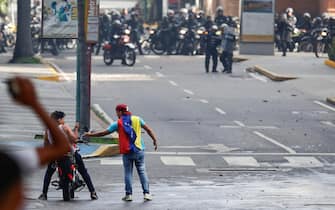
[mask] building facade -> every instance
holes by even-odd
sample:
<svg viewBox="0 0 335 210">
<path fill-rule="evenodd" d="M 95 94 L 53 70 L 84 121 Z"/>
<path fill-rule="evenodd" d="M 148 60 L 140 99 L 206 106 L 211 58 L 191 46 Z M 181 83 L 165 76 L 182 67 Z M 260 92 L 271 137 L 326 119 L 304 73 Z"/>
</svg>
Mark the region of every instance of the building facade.
<svg viewBox="0 0 335 210">
<path fill-rule="evenodd" d="M 325 12 L 335 17 L 335 0 L 276 0 L 276 13 L 282 13 L 288 7 L 294 8 L 296 14 L 301 15 L 306 12 L 310 12 L 312 16 L 317 16 Z M 203 8 L 208 14 L 214 14 L 215 10 L 218 6 L 223 6 L 226 15 L 235 16 L 239 16 L 240 6 L 240 0 L 208 0 L 204 1 Z"/>
</svg>

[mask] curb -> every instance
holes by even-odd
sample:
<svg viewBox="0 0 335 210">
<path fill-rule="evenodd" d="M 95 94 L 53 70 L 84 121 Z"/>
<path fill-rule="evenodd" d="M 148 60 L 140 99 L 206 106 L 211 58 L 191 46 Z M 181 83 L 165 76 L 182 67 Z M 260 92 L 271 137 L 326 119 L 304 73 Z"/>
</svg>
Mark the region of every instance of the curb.
<svg viewBox="0 0 335 210">
<path fill-rule="evenodd" d="M 234 57 L 233 58 L 233 62 L 239 62 L 248 61 L 249 59 L 245 57 L 241 57 L 238 56 Z"/>
<path fill-rule="evenodd" d="M 54 63 L 45 61 L 41 56 L 40 59 L 41 63 L 47 66 L 50 71 L 51 69 L 52 75 L 48 76 L 37 76 L 36 78 L 40 80 L 53 81 L 58 82 L 63 80 L 60 74 L 62 72 L 59 67 L 55 64 Z"/>
<path fill-rule="evenodd" d="M 119 149 L 119 145 L 101 145 L 96 151 L 88 155 L 83 156 L 83 158 L 103 157 L 113 156 L 118 155 L 120 154 Z M 108 115 L 99 105 L 100 104 L 94 104 L 91 108 L 92 113 L 94 113 L 95 117 L 96 117 L 106 124 L 106 126 L 110 125 L 113 121 Z M 118 138 L 118 136 L 113 136 L 114 138 Z"/>
<path fill-rule="evenodd" d="M 335 105 L 335 97 L 328 97 L 326 100 L 327 102 L 333 105 Z"/>
<path fill-rule="evenodd" d="M 119 145 L 101 145 L 96 151 L 88 155 L 85 155 L 82 157 L 88 159 L 86 158 L 103 157 L 108 157 L 118 155 L 120 154 L 119 149 Z"/>
<path fill-rule="evenodd" d="M 332 68 L 335 68 L 335 61 L 333 61 L 328 59 L 327 60 L 326 59 L 324 63 L 326 63 L 324 64 Z"/>
<path fill-rule="evenodd" d="M 283 81 L 297 79 L 299 78 L 295 76 L 286 75 L 283 75 L 277 74 L 266 69 L 258 65 L 255 65 L 252 69 L 256 72 L 265 76 L 274 81 Z"/>
</svg>

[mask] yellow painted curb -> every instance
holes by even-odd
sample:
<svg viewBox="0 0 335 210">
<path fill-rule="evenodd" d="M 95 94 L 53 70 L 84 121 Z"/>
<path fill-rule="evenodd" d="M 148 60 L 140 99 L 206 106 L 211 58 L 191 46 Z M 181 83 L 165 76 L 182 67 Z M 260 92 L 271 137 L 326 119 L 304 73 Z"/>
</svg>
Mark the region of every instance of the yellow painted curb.
<svg viewBox="0 0 335 210">
<path fill-rule="evenodd" d="M 61 81 L 61 77 L 58 72 L 56 67 L 52 64 L 48 62 L 47 62 L 42 58 L 40 58 L 40 60 L 52 73 L 52 75 L 41 76 L 37 76 L 36 79 L 50 81 L 57 81 L 55 82 Z"/>
<path fill-rule="evenodd" d="M 237 57 L 233 57 L 233 62 L 241 62 L 249 60 L 248 58 L 236 56 Z"/>
<path fill-rule="evenodd" d="M 326 100 L 327 102 L 333 105 L 335 105 L 335 97 L 328 97 Z"/>
<path fill-rule="evenodd" d="M 102 157 L 107 157 L 111 156 L 118 155 L 120 154 L 119 149 L 119 145 L 101 145 L 97 150 L 89 155 L 82 156 L 85 158 Z"/>
<path fill-rule="evenodd" d="M 256 65 L 254 67 L 254 71 L 259 73 L 269 78 L 274 81 L 283 81 L 296 79 L 299 77 L 294 76 L 284 75 L 280 75 L 270 71 L 260 66 Z"/>
<path fill-rule="evenodd" d="M 324 63 L 330 67 L 335 68 L 335 61 L 329 60 L 330 59 L 326 60 L 325 61 Z"/>
</svg>

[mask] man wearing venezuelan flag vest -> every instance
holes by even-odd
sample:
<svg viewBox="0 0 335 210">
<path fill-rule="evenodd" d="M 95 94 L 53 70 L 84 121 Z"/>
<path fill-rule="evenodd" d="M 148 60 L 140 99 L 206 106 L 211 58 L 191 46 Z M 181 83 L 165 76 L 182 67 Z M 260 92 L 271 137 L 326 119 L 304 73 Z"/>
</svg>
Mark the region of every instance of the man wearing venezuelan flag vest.
<svg viewBox="0 0 335 210">
<path fill-rule="evenodd" d="M 151 128 L 144 122 L 142 118 L 132 115 L 129 111 L 127 105 L 123 104 L 116 105 L 116 113 L 118 117 L 118 121 L 111 124 L 107 129 L 102 131 L 85 133 L 85 137 L 99 137 L 107 135 L 116 131 L 119 133 L 119 144 L 120 152 L 123 156 L 124 178 L 126 195 L 121 200 L 128 201 L 132 201 L 132 179 L 133 169 L 134 163 L 137 170 L 139 176 L 143 191 L 145 201 L 153 200 L 149 190 L 149 183 L 146 171 L 145 163 L 144 158 L 144 148 L 145 150 L 144 142 L 141 136 L 141 127 L 145 130 L 152 139 L 155 150 L 157 150 L 157 140 L 155 135 Z"/>
</svg>

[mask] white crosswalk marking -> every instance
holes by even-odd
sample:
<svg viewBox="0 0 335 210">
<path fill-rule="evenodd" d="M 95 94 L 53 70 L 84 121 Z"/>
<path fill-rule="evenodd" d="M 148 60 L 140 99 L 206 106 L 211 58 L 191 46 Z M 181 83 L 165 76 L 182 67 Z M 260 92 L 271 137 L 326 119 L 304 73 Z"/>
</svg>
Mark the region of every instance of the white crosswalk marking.
<svg viewBox="0 0 335 210">
<path fill-rule="evenodd" d="M 256 159 L 252 157 L 223 157 L 224 160 L 231 166 L 241 166 L 256 167 L 260 167 L 260 165 Z"/>
<path fill-rule="evenodd" d="M 180 156 L 161 156 L 160 158 L 162 162 L 166 165 L 173 166 L 195 166 L 195 164 L 191 158 L 190 157 Z"/>
<path fill-rule="evenodd" d="M 105 158 L 103 159 L 101 159 L 100 162 L 101 165 L 122 165 L 122 161 L 121 159 L 117 159 L 113 158 L 114 159 Z"/>
<path fill-rule="evenodd" d="M 285 163 L 280 165 L 283 166 L 290 167 L 301 168 L 308 168 L 319 167 L 323 167 L 324 165 L 318 160 L 314 157 L 284 157 L 285 159 L 289 161 L 289 163 Z"/>
</svg>

